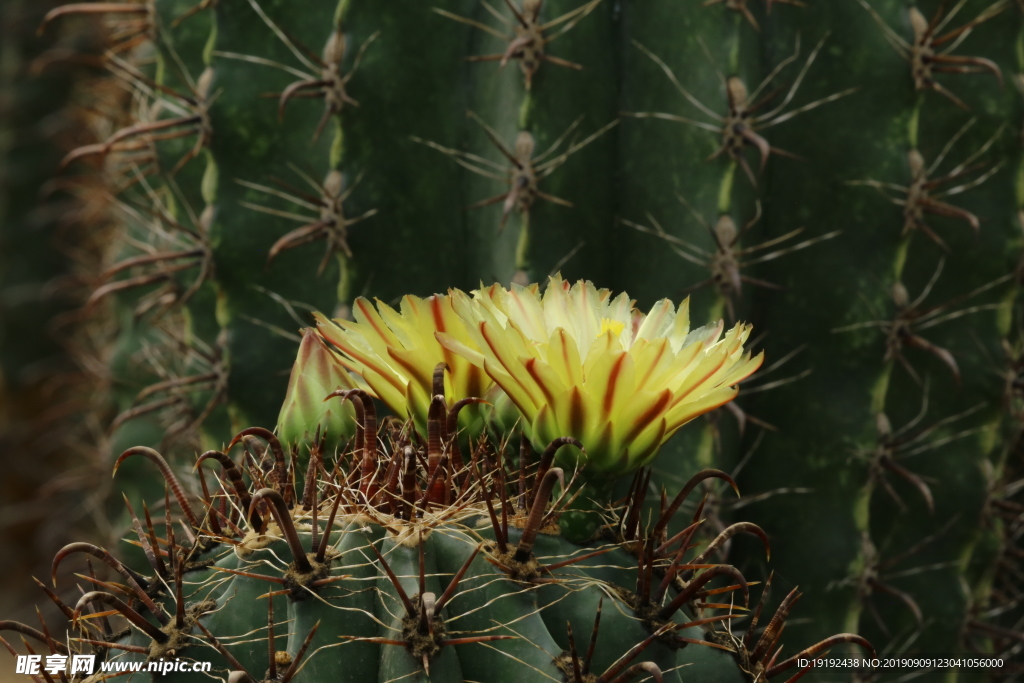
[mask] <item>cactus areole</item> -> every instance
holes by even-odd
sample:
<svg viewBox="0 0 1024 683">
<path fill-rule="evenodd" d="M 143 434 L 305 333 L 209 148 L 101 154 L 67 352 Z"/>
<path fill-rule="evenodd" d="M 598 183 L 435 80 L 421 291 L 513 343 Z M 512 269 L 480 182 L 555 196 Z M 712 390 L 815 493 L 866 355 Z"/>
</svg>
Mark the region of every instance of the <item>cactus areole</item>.
<svg viewBox="0 0 1024 683">
<path fill-rule="evenodd" d="M 716 477 L 736 487 L 730 476 L 713 468 L 698 472 L 657 514 L 643 508 L 651 460 L 660 444 L 690 418 L 733 398 L 736 383 L 761 363 L 742 348 L 750 328 L 739 324 L 723 336 L 721 324 L 690 331 L 686 307 L 660 301 L 645 316 L 626 298 L 581 282 L 571 286 L 555 277 L 541 296 L 536 286 L 407 299 L 401 312 L 359 301 L 355 322 L 327 322 L 304 336 L 278 429 L 290 442 L 259 426 L 240 431 L 224 448 L 199 455 L 192 481 L 182 481 L 155 449 L 129 448 L 116 463 L 139 455 L 152 461 L 167 482 L 162 527 L 143 503 L 143 522 L 129 503 L 132 543 L 142 549 L 151 567 L 135 571 L 102 548 L 86 543 L 68 544 L 54 558 L 52 579 L 88 554 L 117 574 L 112 583 L 89 574 L 88 590 L 72 604 L 44 585 L 45 592 L 69 620 L 67 636 L 4 621 L 1 628 L 36 639 L 56 654 L 95 654 L 100 662 L 153 662 L 171 658 L 211 663 L 215 674 L 235 683 L 306 681 L 562 681 L 584 683 L 631 681 L 762 681 L 799 668 L 841 642 L 871 646 L 856 634 L 840 634 L 785 657 L 778 636 L 799 594 L 794 588 L 770 619 L 762 615 L 768 584 L 750 613 L 750 587 L 738 569 L 712 560 L 716 549 L 737 533 L 753 534 L 770 550 L 766 534 L 750 523 L 735 523 L 708 544 L 693 543 L 704 505 L 683 513 L 687 497 L 702 481 Z M 520 413 L 519 430 L 503 431 L 497 418 L 479 430 L 460 429 L 460 412 L 485 402 L 480 396 L 451 396 L 445 388 L 468 382 L 483 390 L 491 417 L 500 391 Z M 379 417 L 372 392 L 411 418 Z M 200 680 L 203 676 L 178 669 L 158 680 Z M 420 316 L 421 311 L 444 309 L 452 316 Z M 624 499 L 612 494 L 619 478 Z"/>
</svg>

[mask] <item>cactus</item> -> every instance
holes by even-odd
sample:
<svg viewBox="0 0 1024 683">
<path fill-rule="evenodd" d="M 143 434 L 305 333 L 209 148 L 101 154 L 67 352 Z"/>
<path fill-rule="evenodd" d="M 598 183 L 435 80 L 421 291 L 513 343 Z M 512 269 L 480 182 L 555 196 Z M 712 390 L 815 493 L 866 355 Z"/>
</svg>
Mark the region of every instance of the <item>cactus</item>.
<svg viewBox="0 0 1024 683">
<path fill-rule="evenodd" d="M 715 477 L 735 486 L 731 477 L 713 468 L 697 472 L 651 527 L 642 521 L 646 461 L 665 437 L 700 413 L 736 395 L 734 384 L 760 364 L 741 348 L 750 327 L 738 326 L 720 341 L 721 328 L 689 330 L 687 311 L 662 301 L 647 317 L 631 309 L 630 302 L 581 283 L 570 289 L 555 281 L 541 302 L 534 288 L 504 292 L 483 305 L 455 304 L 468 330 L 487 317 L 480 330 L 501 359 L 500 342 L 516 345 L 517 304 L 540 304 L 562 315 L 551 347 L 591 352 L 555 354 L 526 365 L 539 378 L 589 374 L 596 382 L 574 386 L 545 404 L 594 446 L 591 453 L 572 435 L 554 438 L 537 458 L 530 442 L 546 436 L 543 417 L 524 433 L 513 456 L 511 434 L 474 440 L 458 430 L 459 413 L 475 396 L 450 403 L 445 399 L 446 362 L 432 372 L 426 434 L 417 433 L 413 421 L 378 420 L 372 397 L 362 389 L 340 387 L 321 400 L 355 403 L 354 443 L 331 462 L 321 448 L 329 433 L 310 441 L 305 473 L 273 433 L 257 426 L 243 430 L 221 451 L 209 450 L 197 459 L 199 486 L 185 486 L 162 455 L 146 446 L 127 449 L 114 464 L 146 457 L 161 471 L 167 488 L 162 539 L 144 506 L 144 525 L 128 503 L 133 529 L 151 567 L 144 576 L 96 545 L 78 542 L 65 546 L 54 557 L 51 576 L 78 554 L 95 556 L 122 577 L 123 587 L 91 577 L 97 589 L 82 593 L 72 607 L 41 583 L 50 599 L 70 620 L 67 640 L 18 622 L 1 622 L 0 627 L 40 641 L 55 655 L 94 654 L 102 664 L 156 663 L 177 657 L 171 680 L 197 680 L 180 662 L 208 662 L 231 681 L 464 681 L 509 681 L 541 675 L 554 680 L 624 682 L 642 676 L 660 680 L 766 680 L 795 669 L 799 677 L 812 666 L 803 662 L 846 642 L 874 651 L 860 635 L 838 634 L 782 659 L 779 638 L 799 594 L 794 588 L 759 633 L 768 583 L 764 586 L 746 632 L 731 627 L 750 607 L 750 584 L 733 566 L 706 562 L 723 539 L 741 532 L 768 539 L 757 526 L 740 522 L 691 556 L 699 513 L 684 531 L 669 536 L 668 525 L 698 483 Z M 292 394 L 316 394 L 329 369 L 304 352 L 292 377 Z M 619 402 L 632 379 L 637 396 L 664 384 L 662 411 L 636 410 Z M 614 504 L 599 481 L 615 475 L 634 475 L 631 495 Z M 628 429 L 628 436 L 605 443 L 588 436 L 601 423 Z M 208 487 L 205 462 L 218 463 L 220 487 Z M 114 612 L 130 624 L 127 630 L 113 631 L 108 619 Z M 170 512 L 172 494 L 181 513 L 181 540 Z M 246 453 L 241 468 L 228 453 L 239 443 Z M 621 379 L 621 389 L 595 369 L 604 366 Z M 506 329 L 492 316 L 499 310 L 510 315 Z M 440 355 L 422 349 L 414 354 L 420 362 Z M 524 406 L 533 389 L 525 387 L 515 402 Z M 302 423 L 307 417 L 286 411 L 284 420 Z M 458 353 L 469 360 L 475 353 L 463 345 Z M 507 366 L 509 376 L 523 378 L 523 372 Z M 442 296 L 425 303 L 447 306 Z"/>
<path fill-rule="evenodd" d="M 789 628 L 810 643 L 836 632 L 863 632 L 890 651 L 1004 653 L 1019 639 L 1017 610 L 1003 608 L 1015 593 L 1019 408 L 1016 293 L 1021 209 L 1020 93 L 998 82 L 1019 82 L 1022 8 L 1008 0 L 909 4 L 901 0 L 645 2 L 511 0 L 500 7 L 469 0 L 305 3 L 300 13 L 281 0 L 152 1 L 69 6 L 51 13 L 50 24 L 74 12 L 102 12 L 119 28 L 110 66 L 136 90 L 136 123 L 70 155 L 68 163 L 102 167 L 128 210 L 91 304 L 123 323 L 112 365 L 116 408 L 113 453 L 143 437 L 182 450 L 219 447 L 221 435 L 275 420 L 296 344 L 295 329 L 333 318 L 359 321 L 359 294 L 393 305 L 403 294 L 426 295 L 479 282 L 540 282 L 555 271 L 628 290 L 644 305 L 701 286 L 713 295 L 694 299 L 694 317 L 750 319 L 764 332 L 768 366 L 743 387 L 749 394 L 668 443 L 643 489 L 652 509 L 706 467 L 732 472 L 751 497 L 749 513 L 777 543 L 782 575 L 805 586 L 810 619 Z M 709 539 L 728 528 L 737 505 L 715 481 L 703 483 Z M 745 574 L 768 578 L 759 548 L 727 536 L 717 548 Z M 292 408 L 310 422 L 287 438 L 309 441 L 320 418 L 312 403 Z M 476 436 L 490 407 L 470 406 L 459 423 Z M 367 375 L 365 388 L 402 412 Z M 492 412 L 515 415 L 507 396 Z M 336 412 L 329 435 L 345 434 Z M 411 413 L 423 433 L 425 409 Z"/>
<path fill-rule="evenodd" d="M 439 502 L 432 499 L 434 471 L 418 477 L 415 449 L 407 441 L 396 443 L 394 453 L 378 453 L 393 475 L 391 485 L 358 486 L 362 453 L 342 453 L 352 466 L 322 477 L 320 453 L 314 449 L 300 499 L 294 486 L 303 474 L 287 467 L 280 444 L 267 430 L 245 430 L 268 438 L 278 461 L 261 476 L 283 473 L 284 479 L 256 491 L 241 489 L 225 508 L 220 492 L 209 499 L 204 528 L 186 526 L 187 538 L 176 541 L 174 525 L 168 520 L 166 547 L 160 546 L 156 530 L 133 517 L 139 541 L 152 563 L 152 575 L 139 576 L 98 546 L 73 542 L 54 558 L 54 572 L 80 552 L 95 556 L 126 577 L 128 601 L 106 590 L 87 591 L 71 606 L 46 589 L 60 609 L 70 617 L 71 650 L 45 631 L 6 621 L 3 627 L 38 640 L 56 654 L 98 653 L 100 662 L 212 661 L 216 673 L 234 681 L 319 681 L 326 677 L 355 682 L 394 680 L 504 680 L 541 675 L 565 681 L 625 681 L 650 674 L 656 680 L 680 680 L 681 671 L 694 671 L 695 680 L 743 680 L 743 671 L 772 677 L 794 669 L 798 656 L 812 656 L 845 641 L 869 646 L 861 637 L 844 633 L 784 659 L 769 650 L 798 594 L 795 590 L 762 635 L 744 638 L 720 626 L 741 615 L 707 596 L 740 591 L 731 602 L 748 602 L 748 583 L 733 567 L 716 564 L 682 581 L 686 564 L 680 561 L 693 533 L 683 536 L 681 549 L 665 536 L 607 538 L 582 547 L 551 534 L 549 518 L 559 516 L 551 496 L 564 471 L 555 466 L 537 481 L 532 463 L 527 468 L 525 497 L 508 491 L 503 468 L 474 482 L 471 468 L 448 473 Z M 98 612 L 111 608 L 131 623 L 130 631 L 106 631 Z M 207 452 L 202 459 L 218 460 L 241 482 L 235 463 L 221 452 Z M 121 456 L 143 455 L 159 461 L 157 452 L 139 447 Z M 170 680 L 197 680 L 196 673 L 170 673 Z M 186 518 L 198 518 L 184 498 L 180 501 Z M 381 500 L 376 505 L 356 502 L 366 496 Z M 429 460 L 450 458 L 427 450 Z M 708 470 L 697 477 L 728 475 Z M 708 587 L 723 576 L 728 585 Z M 168 482 L 177 494 L 180 482 Z"/>
<path fill-rule="evenodd" d="M 78 409 L 74 392 L 90 381 L 76 371 L 74 343 L 68 338 L 69 320 L 88 291 L 75 272 L 80 255 L 93 250 L 93 243 L 75 230 L 82 220 L 72 191 L 53 176 L 63 153 L 90 138 L 89 120 L 76 105 L 101 99 L 104 83 L 109 83 L 97 61 L 105 39 L 94 21 L 73 21 L 42 37 L 34 32 L 52 3 L 13 1 L 0 8 L 0 264 L 0 442 L 5 453 L 4 515 L 10 522 L 0 532 L 0 549 L 14 559 L 4 570 L 5 580 L 20 581 L 49 553 L 48 543 L 67 531 L 67 517 L 79 516 L 88 504 L 82 497 L 58 495 L 69 478 L 53 471 L 76 468 L 96 450 L 79 440 L 81 421 L 64 419 Z M 4 595 L 5 610 L 20 601 L 16 593 Z M 42 486 L 52 493 L 44 499 L 36 494 Z M 37 467 L 42 459 L 54 469 Z"/>
</svg>

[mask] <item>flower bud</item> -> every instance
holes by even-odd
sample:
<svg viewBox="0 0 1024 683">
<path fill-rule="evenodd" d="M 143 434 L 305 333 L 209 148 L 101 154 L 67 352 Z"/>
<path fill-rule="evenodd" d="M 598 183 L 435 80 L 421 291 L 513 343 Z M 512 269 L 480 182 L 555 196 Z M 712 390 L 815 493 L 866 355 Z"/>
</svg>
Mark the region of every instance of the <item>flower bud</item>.
<svg viewBox="0 0 1024 683">
<path fill-rule="evenodd" d="M 355 433 L 355 412 L 350 402 L 335 399 L 323 400 L 332 392 L 339 389 L 351 389 L 357 387 L 337 357 L 312 327 L 303 331 L 299 352 L 292 369 L 286 397 L 279 416 L 277 430 L 280 439 L 285 446 L 299 445 L 302 452 L 307 452 L 318 432 L 325 441 L 325 454 L 332 453 L 344 444 Z"/>
</svg>

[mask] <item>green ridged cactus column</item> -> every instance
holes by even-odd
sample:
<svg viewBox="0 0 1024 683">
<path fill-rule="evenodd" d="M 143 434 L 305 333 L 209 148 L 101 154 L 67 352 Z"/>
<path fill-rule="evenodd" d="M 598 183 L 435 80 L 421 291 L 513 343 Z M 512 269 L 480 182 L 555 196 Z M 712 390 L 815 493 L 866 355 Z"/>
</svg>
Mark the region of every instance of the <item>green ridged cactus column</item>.
<svg viewBox="0 0 1024 683">
<path fill-rule="evenodd" d="M 846 84 L 861 88 L 849 101 L 821 110 L 816 133 L 781 127 L 771 141 L 787 150 L 814 140 L 818 173 L 772 174 L 766 180 L 768 222 L 795 216 L 845 231 L 832 243 L 793 256 L 785 265 L 766 264 L 757 274 L 788 287 L 787 293 L 761 301 L 755 320 L 772 321 L 771 350 L 808 342 L 808 360 L 816 370 L 807 379 L 754 403 L 759 415 L 784 429 L 777 439 L 767 438 L 743 480 L 769 487 L 799 483 L 816 489 L 806 496 L 773 499 L 751 515 L 769 527 L 785 524 L 788 555 L 820 590 L 815 595 L 819 625 L 855 627 L 898 650 L 966 653 L 985 642 L 973 625 L 980 621 L 972 591 L 980 569 L 992 563 L 992 524 L 984 508 L 990 485 L 988 474 L 1000 451 L 999 340 L 1009 332 L 1015 289 L 1009 278 L 1017 252 L 1016 169 L 1020 158 L 1015 93 L 999 86 L 997 62 L 1011 75 L 1020 12 L 1003 4 L 969 3 L 949 23 L 937 7 L 875 2 L 809 6 L 799 26 L 836 27 L 818 73 L 838 73 L 843 80 L 809 77 L 807 87 L 821 94 Z M 890 43 L 895 42 L 916 60 L 915 31 L 927 41 L 922 15 L 941 51 L 963 36 L 948 61 L 924 62 L 930 72 L 917 89 L 909 64 Z M 817 396 L 787 420 L 782 419 L 797 394 Z M 950 671 L 947 677 L 974 676 L 978 672 Z M 816 279 L 830 283 L 823 288 L 808 285 Z M 966 65 L 979 73 L 956 74 Z M 796 465 L 804 476 L 788 475 Z"/>
</svg>

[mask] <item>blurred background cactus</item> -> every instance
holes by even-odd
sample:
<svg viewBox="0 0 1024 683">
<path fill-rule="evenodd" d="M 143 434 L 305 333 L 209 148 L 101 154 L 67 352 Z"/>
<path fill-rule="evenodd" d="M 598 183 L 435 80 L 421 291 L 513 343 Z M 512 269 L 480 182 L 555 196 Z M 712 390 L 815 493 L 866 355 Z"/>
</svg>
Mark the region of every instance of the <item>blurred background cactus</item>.
<svg viewBox="0 0 1024 683">
<path fill-rule="evenodd" d="M 85 197 L 57 175 L 58 164 L 65 153 L 110 131 L 123 107 L 123 89 L 107 76 L 100 58 L 107 37 L 98 21 L 77 18 L 40 37 L 36 31 L 47 12 L 59 3 L 14 1 L 0 6 L 0 449 L 3 453 L 2 516 L 0 523 L 0 551 L 8 560 L 4 572 L 16 577 L 38 569 L 71 529 L 91 535 L 106 516 L 81 519 L 103 498 L 105 489 L 93 487 L 100 463 L 108 464 L 108 454 L 97 450 L 94 435 L 109 419 L 87 407 L 86 398 L 102 390 L 96 373 L 104 373 L 102 367 L 81 364 L 90 339 L 104 328 L 103 320 L 82 321 L 75 312 L 89 295 L 88 268 L 102 252 L 107 231 L 106 217 L 96 211 L 105 202 L 102 196 Z M 7 610 L 23 599 L 14 590 L 0 594 L 0 601 Z"/>
<path fill-rule="evenodd" d="M 38 304 L 6 317 L 12 300 L 35 301 L 53 279 L 71 271 L 90 288 L 61 337 L 75 341 L 78 404 L 60 415 L 82 453 L 75 466 L 105 474 L 113 455 L 134 444 L 162 446 L 185 457 L 250 424 L 274 424 L 302 334 L 317 310 L 351 320 L 358 295 L 398 305 L 398 298 L 498 282 L 541 282 L 556 271 L 636 296 L 641 308 L 692 292 L 691 319 L 751 320 L 768 359 L 730 408 L 714 412 L 667 444 L 647 488 L 651 505 L 708 465 L 737 474 L 745 517 L 759 523 L 774 541 L 776 601 L 799 582 L 805 619 L 787 628 L 808 643 L 837 631 L 860 632 L 889 653 L 1014 652 L 1022 645 L 1019 578 L 1021 494 L 1019 277 L 1024 181 L 1021 135 L 1024 7 L 1008 0 L 890 0 L 722 1 L 532 0 L 504 2 L 392 0 L 288 3 L 284 0 L 150 0 L 63 5 L 48 15 L 42 44 L 20 23 L 2 58 L 22 65 L 78 25 L 104 25 L 107 96 L 89 73 L 87 110 L 96 138 L 77 138 L 54 185 L 76 198 L 80 260 L 57 258 L 19 216 L 40 215 L 38 187 L 50 180 L 56 156 L 5 143 L 3 379 L 12 423 L 30 424 L 57 400 L 21 390 L 51 327 Z M 68 84 L 5 67 L 5 103 L 29 91 L 59 109 Z M 763 550 L 738 537 L 724 549 L 750 580 L 763 579 Z M 51 480 L 65 451 L 7 465 L 28 470 L 22 489 Z M 713 483 L 704 515 L 722 529 L 737 509 Z M 4 119 L 43 125 L 19 103 Z M 127 462 L 118 480 L 143 490 Z M 941 673 L 965 681 L 980 672 Z"/>
</svg>

